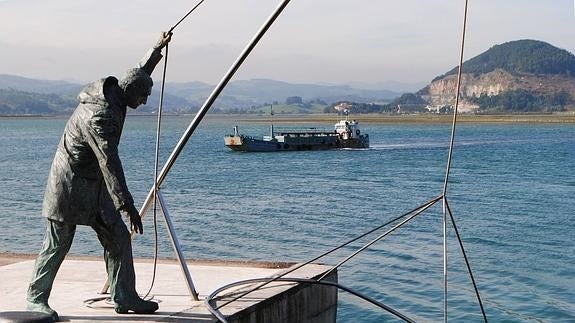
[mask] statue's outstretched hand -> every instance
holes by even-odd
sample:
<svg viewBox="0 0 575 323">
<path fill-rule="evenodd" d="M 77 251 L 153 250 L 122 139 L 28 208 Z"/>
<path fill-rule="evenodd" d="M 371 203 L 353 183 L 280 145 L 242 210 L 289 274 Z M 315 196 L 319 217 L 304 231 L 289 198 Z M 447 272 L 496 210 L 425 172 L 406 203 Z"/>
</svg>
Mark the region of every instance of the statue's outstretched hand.
<svg viewBox="0 0 575 323">
<path fill-rule="evenodd" d="M 154 47 L 161 50 L 162 49 L 171 41 L 172 33 L 164 32 L 163 32 L 160 38 Z"/>
<path fill-rule="evenodd" d="M 143 233 L 143 227 L 142 223 L 141 218 L 137 209 L 132 205 L 127 207 L 124 210 L 125 212 L 128 216 L 130 220 L 131 228 L 131 230 L 141 234 Z"/>
</svg>

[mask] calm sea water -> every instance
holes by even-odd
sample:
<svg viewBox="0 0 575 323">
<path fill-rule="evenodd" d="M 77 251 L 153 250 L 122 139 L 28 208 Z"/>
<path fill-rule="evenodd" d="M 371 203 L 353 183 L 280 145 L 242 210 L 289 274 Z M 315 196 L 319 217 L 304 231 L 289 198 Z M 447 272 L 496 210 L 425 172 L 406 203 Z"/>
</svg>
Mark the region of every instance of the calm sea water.
<svg viewBox="0 0 575 323">
<path fill-rule="evenodd" d="M 442 192 L 450 130 L 449 125 L 387 125 L 363 124 L 363 131 L 369 133 L 372 147 L 366 150 L 266 153 L 240 153 L 228 151 L 223 144 L 223 136 L 231 131 L 234 120 L 208 118 L 198 128 L 165 181 L 162 189 L 187 258 L 259 260 L 274 261 L 304 261 L 414 208 Z M 522 125 L 462 124 L 457 127 L 456 145 L 447 196 L 462 236 L 489 319 L 494 322 L 575 322 L 575 200 L 575 125 Z M 382 240 L 340 268 L 340 283 L 372 297 L 419 321 L 441 321 L 443 316 L 442 236 L 441 205 L 437 204 L 398 231 Z M 0 119 L 0 252 L 34 253 L 39 250 L 45 225 L 40 216 L 43 192 L 51 161 L 66 119 Z M 120 150 L 129 186 L 138 204 L 142 203 L 153 182 L 155 118 L 128 116 Z M 449 319 L 460 322 L 482 321 L 482 317 L 452 229 L 449 234 Z M 394 319 L 380 309 L 340 292 L 338 322 L 378 322 Z M 166 117 L 162 130 L 161 165 L 193 117 Z M 103 252 L 90 228 L 80 227 L 70 253 L 99 255 Z M 153 256 L 153 224 L 149 213 L 144 221 L 146 234 L 134 241 L 135 255 Z M 160 253 L 165 256 L 173 255 L 163 223 L 159 221 Z M 240 129 L 256 136 L 268 131 L 267 124 L 240 122 Z M 371 236 L 323 261 L 332 264 L 376 236 Z M 333 126 L 314 123 L 299 126 Z"/>
</svg>

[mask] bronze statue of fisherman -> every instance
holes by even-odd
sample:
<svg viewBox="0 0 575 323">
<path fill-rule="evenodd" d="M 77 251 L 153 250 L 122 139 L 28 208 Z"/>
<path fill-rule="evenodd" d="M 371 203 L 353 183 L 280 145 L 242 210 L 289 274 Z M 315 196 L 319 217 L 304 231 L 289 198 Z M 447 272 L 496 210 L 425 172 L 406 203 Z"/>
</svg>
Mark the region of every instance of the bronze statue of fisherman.
<svg viewBox="0 0 575 323">
<path fill-rule="evenodd" d="M 161 51 L 171 39 L 171 34 L 163 33 L 160 39 L 135 68 L 128 70 L 120 80 L 112 76 L 101 79 L 85 87 L 78 96 L 79 104 L 67 123 L 53 160 L 44 196 L 42 214 L 48 221 L 42 248 L 36 260 L 32 279 L 27 292 L 27 310 L 47 313 L 57 322 L 58 314 L 49 306 L 48 301 L 56 274 L 71 246 L 77 225 L 87 225 L 92 227 L 104 249 L 104 255 L 112 299 L 117 313 L 154 313 L 158 308 L 158 303 L 141 299 L 136 292 L 130 233 L 121 217 L 121 211 L 129 218 L 132 230 L 142 233 L 143 228 L 140 216 L 127 186 L 121 161 L 117 151 L 128 106 L 134 109 L 146 102 L 153 84 L 151 74 L 162 57 Z"/>
</svg>

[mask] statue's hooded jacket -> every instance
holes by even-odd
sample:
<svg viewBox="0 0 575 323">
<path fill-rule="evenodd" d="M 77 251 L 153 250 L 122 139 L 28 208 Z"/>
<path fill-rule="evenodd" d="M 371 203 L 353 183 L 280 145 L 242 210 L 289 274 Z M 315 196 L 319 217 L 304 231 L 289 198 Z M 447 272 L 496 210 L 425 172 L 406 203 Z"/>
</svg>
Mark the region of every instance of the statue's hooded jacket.
<svg viewBox="0 0 575 323">
<path fill-rule="evenodd" d="M 78 96 L 79 104 L 65 126 L 64 133 L 59 143 L 50 171 L 44 197 L 42 214 L 49 219 L 70 224 L 79 224 L 92 225 L 99 215 L 107 224 L 117 221 L 120 209 L 133 205 L 134 201 L 127 186 L 121 161 L 117 152 L 127 108 L 123 92 L 114 76 L 99 80 L 85 87 Z M 150 74 L 161 58 L 159 50 L 151 50 L 138 65 Z"/>
</svg>

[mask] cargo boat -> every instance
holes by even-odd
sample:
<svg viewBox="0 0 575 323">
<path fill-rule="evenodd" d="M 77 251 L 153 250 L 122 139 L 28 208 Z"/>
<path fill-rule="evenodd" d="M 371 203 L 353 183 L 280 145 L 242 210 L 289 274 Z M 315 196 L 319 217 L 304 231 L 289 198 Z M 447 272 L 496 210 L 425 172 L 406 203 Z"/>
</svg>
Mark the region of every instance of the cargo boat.
<svg viewBox="0 0 575 323">
<path fill-rule="evenodd" d="M 362 134 L 357 121 L 355 120 L 350 121 L 346 119 L 336 123 L 334 131 L 324 131 L 313 128 L 296 130 L 278 131 L 274 131 L 273 123 L 270 127 L 270 134 L 261 138 L 254 137 L 240 134 L 237 126 L 234 126 L 234 134 L 224 136 L 225 145 L 229 148 L 235 151 L 261 152 L 284 151 L 319 150 L 337 149 L 346 148 L 369 148 L 369 138 L 368 134 Z"/>
</svg>

